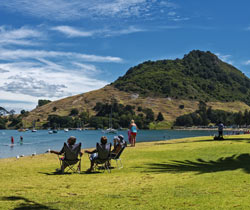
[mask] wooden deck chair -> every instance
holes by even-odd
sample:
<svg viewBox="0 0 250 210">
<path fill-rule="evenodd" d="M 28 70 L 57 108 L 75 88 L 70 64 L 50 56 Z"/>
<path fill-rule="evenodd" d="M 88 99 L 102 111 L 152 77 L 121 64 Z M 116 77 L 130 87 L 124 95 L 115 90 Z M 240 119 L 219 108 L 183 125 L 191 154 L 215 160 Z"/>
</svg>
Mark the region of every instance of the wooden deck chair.
<svg viewBox="0 0 250 210">
<path fill-rule="evenodd" d="M 100 168 L 104 172 L 106 171 L 110 173 L 111 171 L 109 166 L 110 156 L 111 147 L 111 143 L 103 144 L 105 145 L 97 143 L 96 145 L 97 155 L 98 153 L 98 158 L 95 160 L 94 165 L 94 170 L 100 170 Z"/>
<path fill-rule="evenodd" d="M 82 157 L 81 148 L 81 143 L 76 144 L 72 145 L 67 145 L 69 144 L 64 143 L 64 149 L 63 147 L 64 155 L 65 156 L 61 157 L 59 155 L 59 159 L 61 168 L 63 168 L 62 173 L 69 171 L 70 170 L 76 173 L 80 173 L 81 171 L 81 155 Z M 66 169 L 66 171 L 65 170 Z"/>
</svg>

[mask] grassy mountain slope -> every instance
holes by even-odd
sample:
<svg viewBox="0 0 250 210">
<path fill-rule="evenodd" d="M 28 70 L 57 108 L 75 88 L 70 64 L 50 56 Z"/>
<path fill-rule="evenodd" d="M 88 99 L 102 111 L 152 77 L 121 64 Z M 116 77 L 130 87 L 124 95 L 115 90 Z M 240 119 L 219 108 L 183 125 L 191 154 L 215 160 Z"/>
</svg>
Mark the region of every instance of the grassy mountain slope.
<svg viewBox="0 0 250 210">
<path fill-rule="evenodd" d="M 190 100 L 176 99 L 157 97 L 149 97 L 139 96 L 127 92 L 121 91 L 109 85 L 105 87 L 98 90 L 58 100 L 37 108 L 30 112 L 30 114 L 23 120 L 25 127 L 31 126 L 34 120 L 38 121 L 36 124 L 37 126 L 41 125 L 46 121 L 49 114 L 54 114 L 62 116 L 69 115 L 72 108 L 76 108 L 80 111 L 89 111 L 90 115 L 96 114 L 93 109 L 97 102 L 110 102 L 110 100 L 113 96 L 119 103 L 126 105 L 133 105 L 137 107 L 140 106 L 144 108 L 151 108 L 154 112 L 156 116 L 158 112 L 162 112 L 165 120 L 171 123 L 179 116 L 189 113 L 194 112 L 198 107 L 198 101 Z M 247 109 L 250 110 L 250 107 L 244 103 L 239 101 L 231 102 L 223 102 L 215 101 L 213 102 L 207 102 L 208 106 L 211 106 L 215 109 L 219 109 L 223 110 L 236 112 Z M 184 105 L 184 109 L 179 108 L 180 105 Z M 57 111 L 53 111 L 53 107 L 57 107 Z"/>
<path fill-rule="evenodd" d="M 250 110 L 249 103 L 250 105 L 250 80 L 236 68 L 219 60 L 216 56 L 209 52 L 195 51 L 191 52 L 182 59 L 157 61 L 153 62 L 149 61 L 143 63 L 128 70 L 124 76 L 119 78 L 114 82 L 98 90 L 93 91 L 69 97 L 46 104 L 31 111 L 28 117 L 24 118 L 23 122 L 25 127 L 31 126 L 33 121 L 37 121 L 37 126 L 41 125 L 46 121 L 49 114 L 54 114 L 62 116 L 67 116 L 74 107 L 80 111 L 88 111 L 90 115 L 96 114 L 93 108 L 97 102 L 110 103 L 112 98 L 116 99 L 118 103 L 125 105 L 132 105 L 136 107 L 149 108 L 153 110 L 156 116 L 161 111 L 168 126 L 179 116 L 193 112 L 198 108 L 198 104 L 200 100 L 206 101 L 207 105 L 215 109 L 219 109 L 232 112 L 244 111 L 245 109 Z M 184 109 L 180 109 L 179 105 L 184 105 Z M 56 111 L 53 110 L 56 106 Z"/>
</svg>

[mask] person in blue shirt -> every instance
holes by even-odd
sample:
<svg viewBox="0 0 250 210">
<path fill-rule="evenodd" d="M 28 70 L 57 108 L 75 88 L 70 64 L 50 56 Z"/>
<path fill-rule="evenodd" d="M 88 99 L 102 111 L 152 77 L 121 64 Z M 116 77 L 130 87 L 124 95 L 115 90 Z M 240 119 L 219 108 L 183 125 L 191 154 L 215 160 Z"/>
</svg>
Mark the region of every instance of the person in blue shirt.
<svg viewBox="0 0 250 210">
<path fill-rule="evenodd" d="M 131 122 L 129 126 L 131 138 L 131 146 L 134 147 L 135 146 L 137 131 L 138 129 L 136 124 L 135 124 L 134 120 L 131 120 Z"/>
</svg>

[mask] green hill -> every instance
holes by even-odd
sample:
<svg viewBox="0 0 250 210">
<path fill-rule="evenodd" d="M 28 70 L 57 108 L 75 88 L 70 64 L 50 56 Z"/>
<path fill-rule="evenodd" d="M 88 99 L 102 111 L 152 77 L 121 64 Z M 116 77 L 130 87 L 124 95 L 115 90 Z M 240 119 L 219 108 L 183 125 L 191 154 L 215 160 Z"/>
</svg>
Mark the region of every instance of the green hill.
<svg viewBox="0 0 250 210">
<path fill-rule="evenodd" d="M 231 101 L 241 101 L 250 104 L 250 93 L 249 89 L 250 85 L 250 79 L 243 74 L 243 73 L 234 67 L 222 61 L 215 55 L 209 52 L 204 52 L 197 50 L 193 50 L 182 59 L 170 60 L 148 61 L 129 69 L 125 75 L 117 79 L 112 85 L 122 91 L 133 92 L 146 96 L 170 97 L 175 98 L 192 100 L 217 101 L 222 101 L 226 102 Z"/>
</svg>

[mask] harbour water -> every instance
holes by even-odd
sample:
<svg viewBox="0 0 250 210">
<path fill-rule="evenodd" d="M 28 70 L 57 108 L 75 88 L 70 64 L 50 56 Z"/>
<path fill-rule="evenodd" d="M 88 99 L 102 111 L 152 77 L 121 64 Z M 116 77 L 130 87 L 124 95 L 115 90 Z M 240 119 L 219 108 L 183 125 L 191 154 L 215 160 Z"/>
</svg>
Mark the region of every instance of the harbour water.
<svg viewBox="0 0 250 210">
<path fill-rule="evenodd" d="M 88 148 L 95 147 L 97 141 L 99 142 L 100 137 L 104 135 L 108 136 L 108 141 L 111 142 L 113 141 L 113 137 L 120 134 L 124 135 L 126 141 L 128 139 L 126 130 L 120 131 L 116 134 L 105 134 L 100 130 L 83 130 L 85 131 L 71 130 L 67 132 L 62 130 L 57 133 L 49 134 L 47 130 L 37 130 L 37 132 L 25 131 L 27 132 L 20 132 L 16 130 L 0 130 L 0 158 L 4 158 L 20 156 L 26 156 L 34 154 L 40 154 L 44 153 L 49 149 L 60 150 L 63 145 L 63 142 L 66 142 L 69 136 L 74 136 L 77 138 L 77 142 L 81 142 L 84 148 Z M 209 136 L 217 134 L 217 131 L 213 130 L 139 130 L 137 137 L 137 142 L 143 142 L 163 140 L 168 140 L 180 138 L 200 136 Z M 14 139 L 14 144 L 11 144 L 11 135 Z M 19 141 L 21 136 L 23 137 L 23 142 Z"/>
</svg>

